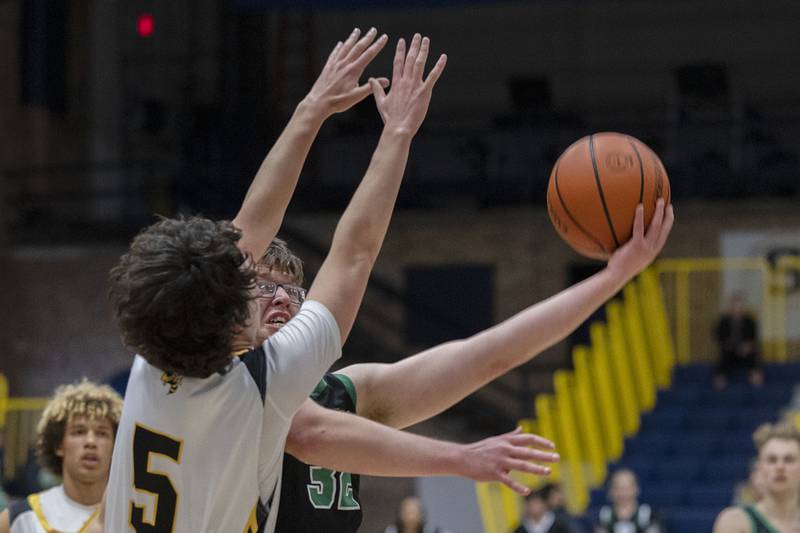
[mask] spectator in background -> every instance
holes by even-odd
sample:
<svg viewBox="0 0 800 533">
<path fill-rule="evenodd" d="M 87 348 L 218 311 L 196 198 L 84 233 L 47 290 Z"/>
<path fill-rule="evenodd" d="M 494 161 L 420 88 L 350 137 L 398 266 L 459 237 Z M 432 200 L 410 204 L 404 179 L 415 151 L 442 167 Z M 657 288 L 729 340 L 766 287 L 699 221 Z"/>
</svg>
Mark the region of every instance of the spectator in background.
<svg viewBox="0 0 800 533">
<path fill-rule="evenodd" d="M 122 409 L 122 399 L 110 387 L 83 380 L 82 382 L 57 388 L 53 397 L 45 408 L 37 427 L 36 454 L 41 465 L 60 477 L 64 483 L 50 489 L 30 495 L 25 499 L 16 502 L 0 514 L 0 533 L 84 532 L 96 517 L 107 483 L 115 435 Z"/>
<path fill-rule="evenodd" d="M 569 533 L 583 533 L 581 529 L 574 518 L 570 515 L 566 509 L 566 501 L 562 486 L 558 483 L 546 483 L 542 488 L 546 502 L 550 511 L 554 513 L 556 520 L 566 525 Z"/>
<path fill-rule="evenodd" d="M 611 505 L 604 506 L 600 509 L 595 529 L 595 533 L 665 533 L 666 529 L 661 521 L 649 504 L 638 502 L 639 492 L 638 481 L 633 471 L 623 468 L 615 471 L 610 477 L 608 496 Z"/>
<path fill-rule="evenodd" d="M 513 533 L 570 533 L 568 526 L 563 522 L 557 518 L 556 513 L 550 509 L 547 500 L 547 496 L 550 491 L 547 487 L 543 487 L 527 495 L 525 503 L 525 513 L 521 524 Z"/>
<path fill-rule="evenodd" d="M 418 497 L 410 496 L 403 499 L 399 504 L 398 509 L 396 523 L 387 527 L 384 533 L 448 533 L 447 530 L 431 525 L 425 523 L 424 509 Z"/>
<path fill-rule="evenodd" d="M 731 297 L 729 309 L 720 316 L 715 328 L 715 336 L 720 349 L 719 363 L 714 372 L 713 385 L 718 390 L 724 389 L 733 374 L 743 370 L 747 372 L 749 381 L 753 386 L 758 387 L 763 385 L 764 379 L 757 348 L 758 331 L 756 322 L 752 314 L 748 312 L 744 298 L 739 294 L 735 294 Z"/>
<path fill-rule="evenodd" d="M 736 486 L 733 501 L 733 506 L 742 506 L 753 505 L 762 499 L 765 489 L 765 476 L 759 466 L 757 458 L 750 463 L 750 472 L 747 480 L 740 483 Z"/>
</svg>

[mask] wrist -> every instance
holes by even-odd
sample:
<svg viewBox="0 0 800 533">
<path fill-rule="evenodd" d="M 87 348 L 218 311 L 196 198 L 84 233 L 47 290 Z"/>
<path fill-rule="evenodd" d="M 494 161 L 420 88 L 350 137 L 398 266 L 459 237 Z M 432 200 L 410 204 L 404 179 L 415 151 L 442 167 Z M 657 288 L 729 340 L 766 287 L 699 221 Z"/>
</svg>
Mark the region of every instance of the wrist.
<svg viewBox="0 0 800 533">
<path fill-rule="evenodd" d="M 307 95 L 297 106 L 295 112 L 295 117 L 296 117 L 309 122 L 313 125 L 320 126 L 328 118 L 333 114 L 327 110 L 320 100 L 314 97 Z"/>
<path fill-rule="evenodd" d="M 385 125 L 382 132 L 382 137 L 395 140 L 402 142 L 406 142 L 410 143 L 416 133 L 405 126 Z"/>
</svg>

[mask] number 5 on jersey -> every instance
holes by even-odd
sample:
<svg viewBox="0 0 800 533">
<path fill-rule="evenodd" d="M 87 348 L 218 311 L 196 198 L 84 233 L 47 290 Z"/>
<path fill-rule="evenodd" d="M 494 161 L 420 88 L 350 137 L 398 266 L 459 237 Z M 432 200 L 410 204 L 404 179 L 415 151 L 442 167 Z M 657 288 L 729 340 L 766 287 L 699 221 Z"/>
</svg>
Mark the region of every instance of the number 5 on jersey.
<svg viewBox="0 0 800 533">
<path fill-rule="evenodd" d="M 136 505 L 134 501 L 130 501 L 130 524 L 137 533 L 152 533 L 169 532 L 173 530 L 178 499 L 178 495 L 171 481 L 166 473 L 151 469 L 150 464 L 151 455 L 160 455 L 178 464 L 180 460 L 182 441 L 136 424 L 133 441 L 133 483 L 136 491 L 154 495 L 154 522 L 149 522 L 144 519 L 145 513 L 145 507 Z"/>
</svg>

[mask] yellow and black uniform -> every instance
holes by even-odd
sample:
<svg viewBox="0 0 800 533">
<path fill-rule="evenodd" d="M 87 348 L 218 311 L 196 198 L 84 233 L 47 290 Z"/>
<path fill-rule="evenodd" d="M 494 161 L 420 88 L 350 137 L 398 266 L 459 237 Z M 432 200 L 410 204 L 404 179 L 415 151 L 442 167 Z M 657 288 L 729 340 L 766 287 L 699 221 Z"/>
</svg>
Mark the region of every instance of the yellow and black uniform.
<svg viewBox="0 0 800 533">
<path fill-rule="evenodd" d="M 16 502 L 9 507 L 10 533 L 82 533 L 86 530 L 98 514 L 99 505 L 87 506 L 74 501 L 67 496 L 61 484 L 45 491 L 30 495 L 26 499 Z"/>
<path fill-rule="evenodd" d="M 751 525 L 751 533 L 779 533 L 778 529 L 771 525 L 769 521 L 753 506 L 745 506 L 743 509 L 749 517 Z"/>
<path fill-rule="evenodd" d="M 339 472 L 301 462 L 289 454 L 284 454 L 281 500 L 275 533 L 356 533 L 362 521 L 362 512 L 359 500 L 359 476 L 344 472 Z M 356 409 L 356 392 L 353 383 L 347 376 L 340 374 L 326 374 L 311 394 L 312 399 L 324 407 L 354 413 Z"/>
<path fill-rule="evenodd" d="M 306 300 L 298 314 L 260 346 L 232 360 L 225 371 L 203 378 L 167 376 L 140 356 L 135 356 L 116 439 L 106 496 L 106 531 L 113 533 L 129 532 L 210 533 L 272 533 L 277 519 L 283 451 L 293 416 L 326 371 L 341 354 L 341 335 L 335 318 L 322 303 Z"/>
</svg>

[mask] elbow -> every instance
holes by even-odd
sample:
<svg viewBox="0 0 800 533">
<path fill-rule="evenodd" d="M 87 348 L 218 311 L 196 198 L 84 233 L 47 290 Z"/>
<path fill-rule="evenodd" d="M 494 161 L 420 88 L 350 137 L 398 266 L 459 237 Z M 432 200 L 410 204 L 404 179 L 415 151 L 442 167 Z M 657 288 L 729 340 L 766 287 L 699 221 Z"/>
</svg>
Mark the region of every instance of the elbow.
<svg viewBox="0 0 800 533">
<path fill-rule="evenodd" d="M 324 417 L 322 417 L 316 410 L 313 412 L 298 412 L 294 419 L 287 438 L 286 445 L 286 451 L 302 462 L 313 464 L 318 461 L 320 450 L 324 448 L 325 444 L 325 437 L 328 433 Z"/>
</svg>

